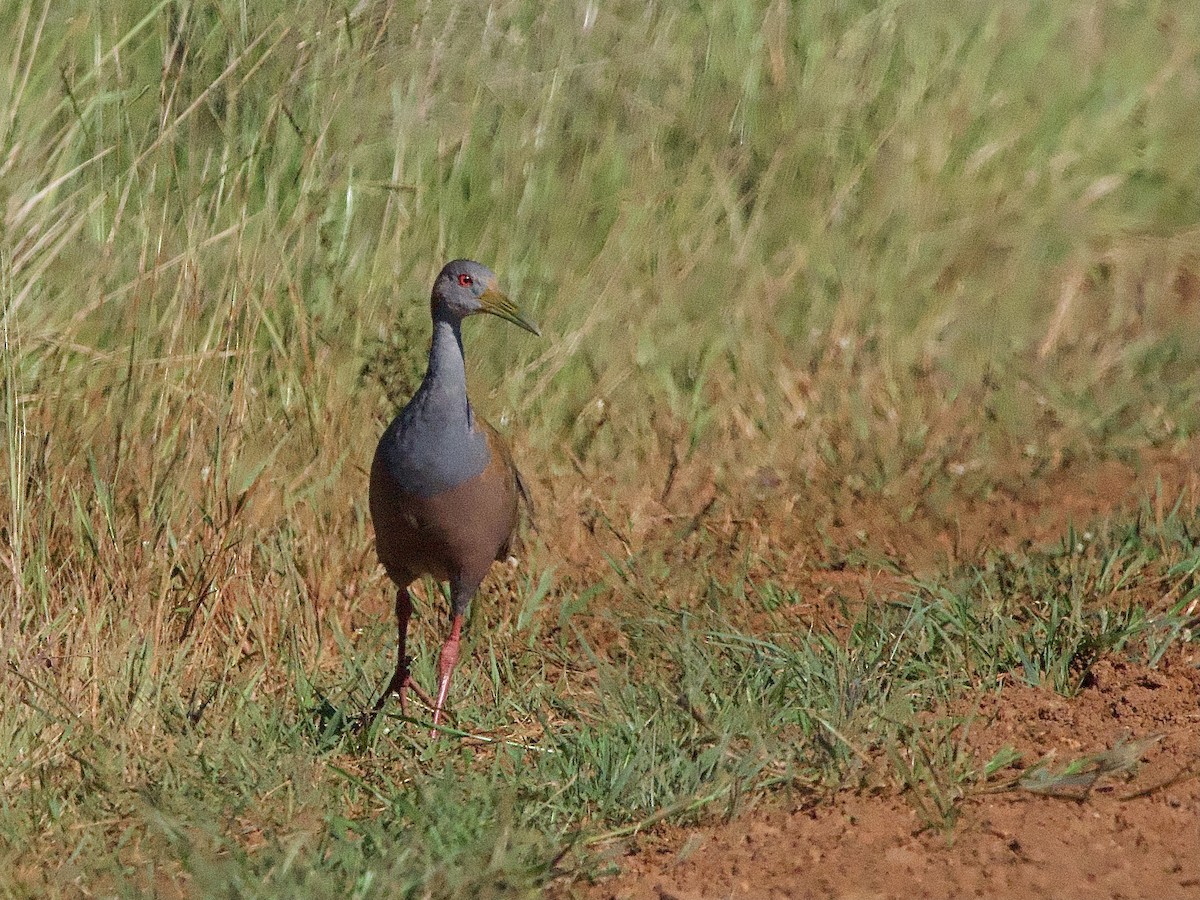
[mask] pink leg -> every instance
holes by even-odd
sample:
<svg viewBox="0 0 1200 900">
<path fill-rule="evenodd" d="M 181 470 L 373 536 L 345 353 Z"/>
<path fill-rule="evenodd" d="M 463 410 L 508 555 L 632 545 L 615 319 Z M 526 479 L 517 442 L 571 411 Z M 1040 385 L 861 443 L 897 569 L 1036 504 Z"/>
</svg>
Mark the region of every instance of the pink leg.
<svg viewBox="0 0 1200 900">
<path fill-rule="evenodd" d="M 439 686 L 433 719 L 434 728 L 432 734 L 434 738 L 437 734 L 437 725 L 440 720 L 453 672 L 457 662 L 459 653 L 460 635 L 463 618 L 460 613 L 453 616 L 450 633 L 441 649 L 439 660 Z"/>
<path fill-rule="evenodd" d="M 398 695 L 403 715 L 408 716 L 408 707 L 406 689 L 411 688 L 426 704 L 430 703 L 429 699 L 412 679 L 409 667 L 409 659 L 406 652 L 407 629 L 412 612 L 412 602 L 407 588 L 398 588 L 396 602 L 396 611 L 398 630 L 397 666 L 387 687 L 377 701 L 372 712 L 372 719 L 379 714 L 393 694 Z"/>
</svg>

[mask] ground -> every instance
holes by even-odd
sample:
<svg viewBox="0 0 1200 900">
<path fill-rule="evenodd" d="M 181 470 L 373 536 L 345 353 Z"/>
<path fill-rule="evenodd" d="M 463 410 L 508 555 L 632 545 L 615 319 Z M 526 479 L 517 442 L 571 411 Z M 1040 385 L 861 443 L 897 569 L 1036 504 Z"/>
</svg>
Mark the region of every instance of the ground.
<svg viewBox="0 0 1200 900">
<path fill-rule="evenodd" d="M 966 796 L 950 828 L 930 828 L 903 793 L 887 788 L 837 791 L 823 796 L 776 795 L 732 816 L 694 826 L 661 825 L 611 850 L 611 863 L 619 874 L 567 894 L 601 900 L 682 900 L 723 897 L 818 898 L 1064 898 L 1178 898 L 1200 896 L 1200 652 L 1193 643 L 1179 646 L 1153 668 L 1116 658 L 1102 660 L 1091 670 L 1080 693 L 1069 699 L 1046 689 L 1015 683 L 961 711 L 963 750 L 983 762 L 1007 746 L 1019 753 L 1022 766 L 1044 760 L 1048 773 L 1063 769 L 1068 760 L 1085 761 L 1080 781 L 1057 782 L 1046 792 L 1037 781 L 995 774 L 995 787 Z M 1065 472 L 1021 498 L 1005 497 L 987 507 L 965 510 L 961 528 L 981 544 L 1046 542 L 1069 525 L 1130 509 L 1149 492 L 1195 497 L 1200 474 L 1194 446 L 1181 452 L 1152 454 L 1134 466 L 1114 462 Z M 1115 774 L 1103 771 L 1107 758 L 1124 750 L 1141 759 L 1138 765 Z M 889 582 L 856 572 L 864 591 L 879 600 Z"/>
<path fill-rule="evenodd" d="M 515 898 L 539 896 L 921 895 L 1196 896 L 1196 607 L 1200 596 L 1200 206 L 1200 4 L 871 2 L 706 4 L 286 2 L 45 3 L 0 4 L 0 312 L 0 896 Z M 423 704 L 362 720 L 395 667 L 394 589 L 377 561 L 367 482 L 377 440 L 426 370 L 430 283 L 448 258 L 482 261 L 541 327 L 540 338 L 485 315 L 463 324 L 471 407 L 510 443 L 539 513 L 472 602 L 445 727 L 434 740 Z M 439 585 L 419 583 L 409 645 L 415 681 L 431 690 L 449 607 Z"/>
</svg>

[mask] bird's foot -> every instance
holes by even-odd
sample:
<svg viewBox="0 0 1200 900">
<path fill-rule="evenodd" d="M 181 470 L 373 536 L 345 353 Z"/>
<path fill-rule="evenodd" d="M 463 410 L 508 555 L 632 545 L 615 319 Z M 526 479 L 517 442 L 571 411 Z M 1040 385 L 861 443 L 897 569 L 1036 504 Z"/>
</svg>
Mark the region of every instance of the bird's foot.
<svg viewBox="0 0 1200 900">
<path fill-rule="evenodd" d="M 433 708 L 434 705 L 433 698 L 418 685 L 410 676 L 406 683 L 406 687 L 411 690 L 424 705 L 428 708 Z M 402 712 L 406 715 L 405 701 L 402 699 Z"/>
<path fill-rule="evenodd" d="M 407 690 L 411 690 L 426 706 L 432 708 L 434 704 L 429 695 L 413 680 L 409 667 L 411 661 L 410 657 L 404 657 L 393 676 L 387 687 L 376 702 L 369 716 L 371 722 L 384 708 L 389 698 L 394 695 L 398 697 L 400 703 L 402 716 L 409 717 Z"/>
</svg>

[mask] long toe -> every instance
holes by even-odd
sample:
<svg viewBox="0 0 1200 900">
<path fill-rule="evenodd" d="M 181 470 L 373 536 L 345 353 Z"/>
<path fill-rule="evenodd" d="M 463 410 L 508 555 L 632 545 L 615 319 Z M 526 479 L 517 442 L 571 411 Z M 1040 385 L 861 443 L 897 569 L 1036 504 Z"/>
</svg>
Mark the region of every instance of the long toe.
<svg viewBox="0 0 1200 900">
<path fill-rule="evenodd" d="M 434 702 L 431 696 L 426 692 L 414 681 L 410 675 L 406 682 L 406 687 L 410 689 L 427 708 L 434 708 Z M 402 703 L 402 707 L 405 711 L 405 716 L 408 712 Z"/>
</svg>

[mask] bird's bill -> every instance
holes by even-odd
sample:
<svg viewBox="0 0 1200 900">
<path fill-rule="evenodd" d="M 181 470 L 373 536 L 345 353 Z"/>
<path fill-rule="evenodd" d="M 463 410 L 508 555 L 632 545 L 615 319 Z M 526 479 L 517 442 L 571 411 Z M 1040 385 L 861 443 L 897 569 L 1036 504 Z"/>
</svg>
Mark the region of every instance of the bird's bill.
<svg viewBox="0 0 1200 900">
<path fill-rule="evenodd" d="M 540 336 L 540 332 L 537 326 L 521 312 L 519 308 L 502 292 L 498 288 L 491 286 L 480 297 L 482 311 L 490 313 L 521 327 L 534 334 Z"/>
</svg>

